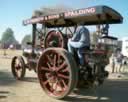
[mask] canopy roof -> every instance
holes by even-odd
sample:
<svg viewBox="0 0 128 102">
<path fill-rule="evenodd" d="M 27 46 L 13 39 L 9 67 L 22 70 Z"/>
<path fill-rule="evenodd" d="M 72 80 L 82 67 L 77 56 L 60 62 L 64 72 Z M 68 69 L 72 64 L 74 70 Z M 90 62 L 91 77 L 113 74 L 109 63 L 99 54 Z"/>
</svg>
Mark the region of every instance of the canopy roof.
<svg viewBox="0 0 128 102">
<path fill-rule="evenodd" d="M 52 14 L 46 15 L 45 16 L 40 14 L 41 15 L 34 16 L 30 19 L 24 20 L 23 23 L 24 25 L 40 23 L 40 24 L 44 24 L 45 26 L 50 28 L 53 27 L 66 27 L 78 25 L 91 25 L 104 24 L 108 23 L 106 24 L 114 24 L 121 23 L 123 22 L 123 18 L 118 12 L 111 8 L 107 6 L 95 6 L 93 7 L 92 7 L 81 9 L 76 10 L 68 11 L 65 12 Z"/>
<path fill-rule="evenodd" d="M 109 36 L 105 36 L 101 37 L 101 39 L 105 39 L 106 38 L 114 40 L 118 40 L 118 38 L 117 37 Z"/>
</svg>

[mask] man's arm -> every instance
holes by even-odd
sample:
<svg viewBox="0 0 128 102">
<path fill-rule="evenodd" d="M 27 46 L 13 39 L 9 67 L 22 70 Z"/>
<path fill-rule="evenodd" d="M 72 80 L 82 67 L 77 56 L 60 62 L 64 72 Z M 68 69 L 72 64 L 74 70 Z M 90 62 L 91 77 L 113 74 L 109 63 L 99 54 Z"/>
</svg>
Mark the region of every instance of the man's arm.
<svg viewBox="0 0 128 102">
<path fill-rule="evenodd" d="M 80 38 L 79 31 L 78 31 L 73 35 L 72 40 L 72 41 L 76 41 Z"/>
</svg>

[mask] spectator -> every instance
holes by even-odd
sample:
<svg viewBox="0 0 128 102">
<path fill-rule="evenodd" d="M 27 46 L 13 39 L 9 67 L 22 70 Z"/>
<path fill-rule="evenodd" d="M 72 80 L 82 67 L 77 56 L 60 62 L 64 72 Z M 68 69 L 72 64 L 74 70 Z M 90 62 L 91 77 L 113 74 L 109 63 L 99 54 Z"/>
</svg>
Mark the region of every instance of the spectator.
<svg viewBox="0 0 128 102">
<path fill-rule="evenodd" d="M 128 59 L 125 55 L 123 58 L 122 65 L 123 71 L 124 73 L 127 69 L 128 61 L 127 63 Z"/>
<path fill-rule="evenodd" d="M 110 64 L 112 68 L 112 73 L 116 72 L 115 71 L 115 54 L 114 52 L 110 58 Z"/>
<path fill-rule="evenodd" d="M 122 65 L 123 55 L 121 54 L 121 50 L 119 49 L 117 49 L 115 53 L 115 66 L 116 72 L 121 72 Z"/>
</svg>

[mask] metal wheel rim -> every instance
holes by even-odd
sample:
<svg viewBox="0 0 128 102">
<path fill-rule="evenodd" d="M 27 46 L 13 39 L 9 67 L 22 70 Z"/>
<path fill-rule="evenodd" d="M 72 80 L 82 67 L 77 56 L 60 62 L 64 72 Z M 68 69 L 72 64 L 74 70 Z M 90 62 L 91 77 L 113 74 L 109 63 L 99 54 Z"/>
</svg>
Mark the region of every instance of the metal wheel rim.
<svg viewBox="0 0 128 102">
<path fill-rule="evenodd" d="M 70 69 L 67 68 L 70 67 L 67 63 L 66 65 L 66 62 L 62 61 L 65 59 L 64 56 L 60 55 L 58 55 L 56 51 L 54 51 L 50 50 L 50 51 L 46 53 L 44 51 L 44 58 L 39 60 L 43 60 L 43 64 L 41 63 L 39 63 L 38 70 L 38 75 L 40 82 L 41 85 L 46 92 L 51 96 L 60 96 L 64 94 L 68 89 L 69 91 L 68 87 L 70 83 L 70 79 L 71 81 L 70 76 L 71 78 L 70 73 L 69 69 L 70 71 Z M 51 63 L 48 64 L 47 62 L 47 64 L 45 63 L 48 59 Z M 50 74 L 46 74 L 47 71 Z M 53 56 L 53 60 L 51 59 Z M 53 52 L 50 52 L 51 51 Z M 51 53 L 53 54 L 50 54 Z"/>
<path fill-rule="evenodd" d="M 14 71 L 13 75 L 14 73 L 15 78 L 20 79 L 22 76 L 24 65 L 24 64 L 21 58 L 17 57 L 14 57 L 13 61 L 12 62 L 12 70 Z"/>
</svg>

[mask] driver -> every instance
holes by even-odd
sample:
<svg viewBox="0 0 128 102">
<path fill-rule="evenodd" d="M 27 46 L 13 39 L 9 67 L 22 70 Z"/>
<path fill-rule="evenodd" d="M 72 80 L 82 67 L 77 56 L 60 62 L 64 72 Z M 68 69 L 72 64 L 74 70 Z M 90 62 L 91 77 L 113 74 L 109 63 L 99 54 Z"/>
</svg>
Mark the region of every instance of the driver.
<svg viewBox="0 0 128 102">
<path fill-rule="evenodd" d="M 73 56 L 74 54 L 74 49 L 78 50 L 77 51 L 78 56 L 80 61 L 80 65 L 82 65 L 83 67 L 84 63 L 84 57 L 82 53 L 83 49 L 86 50 L 84 49 L 89 49 L 90 45 L 90 38 L 89 31 L 86 27 L 82 26 L 81 25 L 71 39 L 68 40 L 68 50 Z"/>
</svg>

